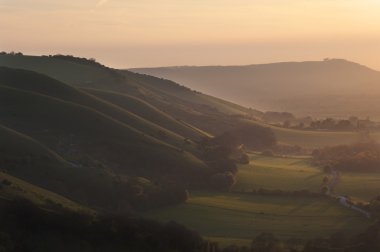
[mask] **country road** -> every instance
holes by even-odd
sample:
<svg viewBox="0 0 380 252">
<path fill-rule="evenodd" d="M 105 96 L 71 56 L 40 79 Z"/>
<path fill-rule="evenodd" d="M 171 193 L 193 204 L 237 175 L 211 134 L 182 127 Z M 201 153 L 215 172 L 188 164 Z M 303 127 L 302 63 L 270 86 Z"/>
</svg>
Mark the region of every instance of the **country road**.
<svg viewBox="0 0 380 252">
<path fill-rule="evenodd" d="M 338 202 L 345 207 L 362 214 L 366 217 L 369 218 L 371 218 L 371 214 L 369 212 L 362 209 L 356 206 L 349 203 L 349 199 L 345 196 L 338 195 L 334 195 L 333 192 L 334 187 L 335 187 L 339 180 L 341 175 L 340 172 L 334 171 L 331 172 L 332 177 L 328 185 L 327 186 L 328 189 L 327 194 L 332 197 L 340 201 Z"/>
</svg>

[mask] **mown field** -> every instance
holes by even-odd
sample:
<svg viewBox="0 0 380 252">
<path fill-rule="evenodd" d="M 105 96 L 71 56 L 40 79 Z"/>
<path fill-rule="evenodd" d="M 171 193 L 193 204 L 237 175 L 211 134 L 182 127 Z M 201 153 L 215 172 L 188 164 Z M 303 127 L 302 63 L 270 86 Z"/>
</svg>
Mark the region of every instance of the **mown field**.
<svg viewBox="0 0 380 252">
<path fill-rule="evenodd" d="M 303 190 L 307 190 L 319 193 L 324 175 L 319 168 L 310 165 L 307 157 L 268 157 L 257 154 L 252 154 L 250 157 L 250 164 L 239 166 L 239 171 L 237 177 L 237 182 L 233 189 L 235 191 L 252 191 L 252 189 L 258 189 L 262 188 L 267 189 L 278 189 L 286 191 Z"/>
<path fill-rule="evenodd" d="M 225 243 L 232 241 L 242 244 L 247 244 L 254 237 L 262 232 L 271 232 L 281 239 L 298 238 L 302 240 L 306 240 L 315 237 L 322 237 L 330 235 L 335 232 L 345 230 L 352 234 L 365 230 L 370 221 L 355 213 L 341 206 L 333 200 L 324 198 L 320 199 L 299 197 L 255 196 L 247 194 L 199 192 L 193 193 L 187 203 L 154 211 L 148 212 L 145 216 L 163 221 L 168 221 L 173 220 L 183 224 L 199 232 L 210 239 Z"/>
</svg>

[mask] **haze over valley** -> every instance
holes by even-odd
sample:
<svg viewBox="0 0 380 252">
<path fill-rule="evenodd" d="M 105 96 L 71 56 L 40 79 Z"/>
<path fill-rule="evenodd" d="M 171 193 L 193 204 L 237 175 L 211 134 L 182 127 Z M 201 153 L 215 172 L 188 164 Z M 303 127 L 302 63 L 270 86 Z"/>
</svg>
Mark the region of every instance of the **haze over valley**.
<svg viewBox="0 0 380 252">
<path fill-rule="evenodd" d="M 248 107 L 257 108 L 267 111 L 290 111 L 299 116 L 311 116 L 319 118 L 329 117 L 346 118 L 350 116 L 368 116 L 375 119 L 379 119 L 379 110 L 377 103 L 380 97 L 380 72 L 356 63 L 341 59 L 326 59 L 322 61 L 289 62 L 241 66 L 196 66 L 145 68 L 136 68 L 131 71 L 168 79 L 181 83 L 195 90 L 220 97 Z"/>
<path fill-rule="evenodd" d="M 0 0 L 0 252 L 288 252 L 380 252 L 380 76 L 380 5 L 379 1 L 307 0 L 205 0 L 201 1 L 183 0 L 122 0 Z"/>
</svg>

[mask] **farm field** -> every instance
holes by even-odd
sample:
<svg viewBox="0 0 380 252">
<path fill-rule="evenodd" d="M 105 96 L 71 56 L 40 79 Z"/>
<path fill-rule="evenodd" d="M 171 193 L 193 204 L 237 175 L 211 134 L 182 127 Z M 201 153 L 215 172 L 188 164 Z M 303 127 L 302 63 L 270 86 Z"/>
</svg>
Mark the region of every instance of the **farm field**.
<svg viewBox="0 0 380 252">
<path fill-rule="evenodd" d="M 344 172 L 339 179 L 338 183 L 334 190 L 335 193 L 341 195 L 347 195 L 355 200 L 364 201 L 368 201 L 372 199 L 380 194 L 380 173 L 362 173 Z"/>
<path fill-rule="evenodd" d="M 312 192 L 316 192 L 320 191 L 322 185 L 322 181 L 325 175 L 319 168 L 309 164 L 308 157 L 269 157 L 258 154 L 250 154 L 250 164 L 244 165 L 240 165 L 237 177 L 237 182 L 232 189 L 234 192 L 248 192 L 262 188 L 272 190 L 294 191 L 299 190 L 308 190 Z M 349 196 L 355 200 L 364 201 L 369 201 L 380 194 L 380 173 L 342 172 L 334 191 L 335 195 L 345 195 Z"/>
<path fill-rule="evenodd" d="M 233 189 L 235 191 L 252 191 L 252 189 L 258 189 L 262 188 L 267 189 L 278 189 L 286 191 L 307 190 L 319 193 L 323 178 L 325 175 L 318 167 L 314 167 L 309 164 L 307 157 L 268 157 L 257 154 L 252 154 L 250 157 L 250 164 L 239 166 L 239 171 L 237 177 L 237 182 Z"/>
<path fill-rule="evenodd" d="M 370 221 L 355 213 L 341 206 L 333 200 L 322 198 L 317 198 L 266 196 L 255 196 L 247 194 L 229 193 L 225 193 L 198 192 L 192 194 L 187 203 L 158 210 L 148 212 L 145 216 L 162 221 L 168 221 L 173 220 L 196 230 L 209 239 L 218 241 L 223 244 L 223 239 L 227 243 L 232 240 L 241 244 L 245 244 L 254 237 L 263 232 L 271 232 L 281 239 L 298 238 L 304 240 L 317 237 L 324 237 L 343 230 L 350 230 L 350 235 L 363 231 L 368 227 Z"/>
<path fill-rule="evenodd" d="M 305 130 L 289 129 L 275 126 L 256 121 L 248 120 L 244 120 L 246 123 L 258 125 L 271 128 L 275 134 L 279 142 L 293 145 L 297 145 L 304 148 L 309 149 L 313 149 L 336 145 L 354 143 L 359 141 L 362 139 L 362 135 L 358 132 L 350 131 L 311 131 Z M 370 137 L 376 141 L 380 141 L 380 133 L 378 132 L 370 133 Z"/>
</svg>

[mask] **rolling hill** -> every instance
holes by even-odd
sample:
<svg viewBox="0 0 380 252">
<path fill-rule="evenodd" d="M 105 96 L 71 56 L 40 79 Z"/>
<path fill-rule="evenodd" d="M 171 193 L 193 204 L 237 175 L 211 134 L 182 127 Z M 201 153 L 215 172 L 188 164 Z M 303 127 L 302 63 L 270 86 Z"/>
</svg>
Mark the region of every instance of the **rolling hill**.
<svg viewBox="0 0 380 252">
<path fill-rule="evenodd" d="M 30 70 L 34 70 L 61 81 L 69 80 L 71 85 L 70 92 L 76 94 L 76 101 L 96 109 L 108 103 L 106 107 L 100 110 L 104 113 L 110 113 L 121 121 L 134 121 L 136 126 L 141 130 L 151 128 L 147 133 L 161 139 L 167 135 L 173 136 L 171 143 L 175 145 L 178 139 L 175 135 L 196 140 L 200 137 L 210 135 L 218 135 L 243 125 L 259 125 L 272 128 L 280 142 L 299 146 L 311 149 L 336 144 L 342 144 L 354 142 L 361 138 L 357 132 L 328 132 L 295 130 L 272 126 L 260 122 L 264 114 L 257 110 L 248 108 L 217 98 L 197 92 L 171 81 L 143 74 L 134 73 L 130 71 L 109 69 L 97 63 L 72 57 L 5 55 L 0 55 L 0 66 L 15 67 Z M 306 64 L 310 72 L 316 75 L 311 69 L 315 66 L 324 65 L 326 69 L 331 65 L 349 65 L 353 69 L 360 68 L 364 74 L 373 71 L 359 65 L 340 60 L 332 60 L 323 62 L 285 63 L 240 67 L 232 67 L 236 73 L 240 69 L 261 69 L 262 75 L 266 77 L 264 69 L 269 68 L 279 69 L 283 66 L 296 71 L 298 67 Z M 152 127 L 152 123 L 156 126 L 160 126 L 175 134 L 162 134 L 162 130 Z M 138 117 L 150 122 L 141 128 L 137 125 L 141 125 L 141 121 Z M 184 67 L 191 73 L 191 68 L 195 71 L 203 67 Z M 51 91 L 53 96 L 62 97 L 63 93 Z M 206 69 L 213 69 L 220 71 L 225 67 L 206 67 Z M 83 92 L 86 93 L 86 99 L 81 100 L 83 96 Z M 307 79 L 309 75 L 305 73 L 303 78 Z M 227 75 L 221 83 L 228 80 Z M 307 106 L 298 106 L 298 110 Z M 379 134 L 372 134 L 377 139 Z M 324 112 L 319 108 L 318 113 Z M 272 79 L 278 78 L 271 75 Z M 91 77 L 91 81 L 85 80 Z M 333 99 L 329 102 L 338 101 Z M 222 90 L 218 88 L 217 93 Z M 82 88 L 79 91 L 76 87 Z"/>
<path fill-rule="evenodd" d="M 194 149 L 193 143 L 184 141 L 184 137 L 180 136 L 142 118 L 93 96 L 43 75 L 23 70 L 15 70 L 7 68 L 0 68 L 0 101 L 1 147 L 2 155 L 0 167 L 11 175 L 38 186 L 92 206 L 103 207 L 117 207 L 121 201 L 129 201 L 138 194 L 144 195 L 144 189 L 155 191 L 150 179 L 161 185 L 171 177 L 184 186 L 199 184 L 201 178 L 210 171 L 199 158 L 183 149 Z M 162 141 L 152 135 L 156 131 L 161 131 Z M 171 140 L 184 147 L 172 145 Z M 134 179 L 140 177 L 145 179 Z"/>
<path fill-rule="evenodd" d="M 250 195 L 253 189 L 262 188 L 289 190 L 309 188 L 315 192 L 323 175 L 318 169 L 309 165 L 304 159 L 267 157 L 257 158 L 246 164 L 239 165 L 240 171 L 235 174 L 238 160 L 242 162 L 241 156 L 246 154 L 240 142 L 255 150 L 247 141 L 254 143 L 271 142 L 265 148 L 277 147 L 276 142 L 286 145 L 299 145 L 310 150 L 332 144 L 347 143 L 360 138 L 359 132 L 323 132 L 287 129 L 267 124 L 261 120 L 262 112 L 203 94 L 171 81 L 128 71 L 111 69 L 93 61 L 69 56 L 44 56 L 0 55 L 0 213 L 19 198 L 27 199 L 40 207 L 41 218 L 59 218 L 65 226 L 70 217 L 65 215 L 65 211 L 88 213 L 96 218 L 84 225 L 90 228 L 93 223 L 99 232 L 109 230 L 114 238 L 115 230 L 126 230 L 127 235 L 119 237 L 123 243 L 127 237 L 134 241 L 133 230 L 147 227 L 144 220 L 137 220 L 138 225 L 126 228 L 119 226 L 121 218 L 107 216 L 105 221 L 101 215 L 108 212 L 129 217 L 131 213 L 163 221 L 177 221 L 195 229 L 208 239 L 225 244 L 233 242 L 246 245 L 251 238 L 262 232 L 272 232 L 281 239 L 296 238 L 309 238 L 348 230 L 347 234 L 357 234 L 369 225 L 368 221 L 344 208 L 335 201 L 326 197 L 311 198 L 307 196 L 303 197 Z M 173 223 L 164 226 L 171 234 L 190 234 L 181 226 Z M 235 136 L 241 148 L 234 149 L 235 144 L 228 144 L 229 140 L 234 143 Z M 143 231 L 145 235 L 138 235 L 151 241 L 150 234 Z M 23 229 L 26 221 L 20 221 L 17 228 Z M 352 188 L 359 196 L 367 192 Z M 13 227 L 19 217 L 14 217 L 9 225 Z M 154 227 L 161 224 L 150 221 L 145 221 Z M 347 184 L 342 183 L 340 190 L 346 191 Z M 21 205 L 19 212 L 23 216 L 25 205 Z M 132 217 L 126 222 L 134 224 L 136 219 Z M 230 188 L 234 193 L 220 192 Z M 354 186 L 369 178 L 363 177 Z M 41 222 L 37 221 L 31 226 L 36 227 Z M 174 224 L 173 231 L 166 228 Z M 293 178 L 285 181 L 287 175 Z"/>
<path fill-rule="evenodd" d="M 60 81 L 76 87 L 89 88 L 120 93 L 137 98 L 155 107 L 163 113 L 188 127 L 195 126 L 213 135 L 222 132 L 231 126 L 229 116 L 239 114 L 243 115 L 248 113 L 259 118 L 262 113 L 256 110 L 248 109 L 230 102 L 196 92 L 171 81 L 144 75 L 138 74 L 128 71 L 120 71 L 102 66 L 102 65 L 91 61 L 73 57 L 49 56 L 0 55 L 0 66 L 29 70 L 38 72 Z M 124 102 L 124 109 L 133 111 L 133 107 L 125 107 L 128 102 Z M 195 129 L 192 135 L 199 135 L 199 131 Z M 218 119 L 223 117 L 223 121 Z M 188 128 L 184 131 L 190 131 Z"/>
<path fill-rule="evenodd" d="M 352 115 L 378 117 L 379 113 L 377 102 L 380 96 L 380 73 L 359 64 L 339 59 L 327 59 L 323 61 L 289 62 L 257 65 L 237 66 L 210 66 L 198 67 L 194 66 L 150 68 L 143 68 L 129 69 L 134 72 L 152 75 L 157 77 L 169 79 L 200 91 L 207 93 L 250 107 L 276 111 L 291 111 L 299 116 L 332 117 L 346 117 Z"/>
</svg>

